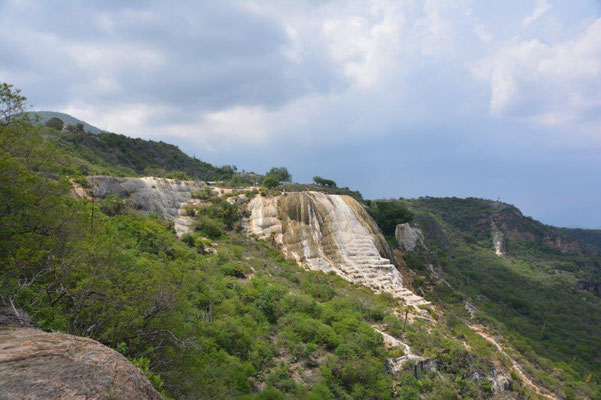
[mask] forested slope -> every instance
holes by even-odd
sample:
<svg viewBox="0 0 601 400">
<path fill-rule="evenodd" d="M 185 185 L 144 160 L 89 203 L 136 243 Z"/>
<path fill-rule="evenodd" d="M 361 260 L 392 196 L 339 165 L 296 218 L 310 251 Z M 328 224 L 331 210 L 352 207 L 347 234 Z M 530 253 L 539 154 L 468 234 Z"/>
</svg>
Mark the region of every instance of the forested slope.
<svg viewBox="0 0 601 400">
<path fill-rule="evenodd" d="M 601 277 L 601 257 L 593 240 L 578 240 L 595 237 L 593 232 L 565 230 L 545 225 L 523 215 L 513 206 L 483 199 L 429 198 L 402 201 L 415 215 L 415 225 L 423 231 L 428 249 L 422 248 L 405 257 L 421 277 L 417 280 L 435 301 L 447 308 L 462 309 L 467 304 L 474 305 L 480 310 L 478 317 L 493 330 L 504 335 L 526 360 L 543 367 L 545 374 L 538 374 L 540 381 L 551 382 L 553 376 L 563 379 L 567 398 L 579 398 L 570 387 L 578 381 L 598 382 L 601 376 L 601 300 L 594 290 L 595 286 L 586 286 L 582 282 L 599 282 Z M 496 255 L 493 240 L 495 236 L 502 239 L 502 256 Z M 424 264 L 432 264 L 440 274 L 437 278 L 425 271 Z M 434 284 L 442 276 L 451 286 Z"/>
</svg>

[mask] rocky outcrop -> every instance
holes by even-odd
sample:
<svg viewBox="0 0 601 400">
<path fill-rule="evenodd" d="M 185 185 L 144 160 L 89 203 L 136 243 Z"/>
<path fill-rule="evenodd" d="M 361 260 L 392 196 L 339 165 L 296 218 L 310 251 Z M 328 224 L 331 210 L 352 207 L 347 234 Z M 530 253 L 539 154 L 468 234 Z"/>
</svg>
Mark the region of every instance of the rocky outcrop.
<svg viewBox="0 0 601 400">
<path fill-rule="evenodd" d="M 421 379 L 425 374 L 438 371 L 438 364 L 434 358 L 424 358 L 417 362 L 414 366 L 413 371 L 414 375 L 417 379 Z"/>
<path fill-rule="evenodd" d="M 327 272 L 332 271 L 349 281 L 367 286 L 377 293 L 387 292 L 413 306 L 430 304 L 403 286 L 402 276 L 391 261 L 394 256 L 377 225 L 362 206 L 350 196 L 329 195 L 318 192 L 295 192 L 273 197 L 257 196 L 249 202 L 249 231 L 261 238 L 271 239 L 280 244 L 284 253 L 307 268 Z M 206 189 L 207 185 L 200 182 L 175 180 L 149 177 L 139 178 L 123 178 L 91 175 L 88 179 L 90 186 L 87 190 L 88 195 L 100 200 L 112 194 L 127 199 L 131 207 L 145 213 L 156 213 L 168 220 L 172 220 L 178 236 L 190 231 L 194 220 L 185 213 L 186 205 L 197 203 L 192 194 Z M 245 194 L 228 198 L 231 203 L 240 205 L 246 202 Z M 216 195 L 230 193 L 232 189 L 211 188 Z"/>
<path fill-rule="evenodd" d="M 7 317 L 0 320 L 5 324 L 0 327 L 0 399 L 85 399 L 158 400 L 162 398 L 142 373 L 121 354 L 91 339 L 58 333 L 48 333 L 29 327 L 22 327 L 22 317 L 16 319 Z"/>
<path fill-rule="evenodd" d="M 513 381 L 510 375 L 501 371 L 495 367 L 493 365 L 485 379 L 491 382 L 492 391 L 494 392 L 511 391 L 513 388 Z"/>
<path fill-rule="evenodd" d="M 295 192 L 273 197 L 257 196 L 250 201 L 248 206 L 251 214 L 249 220 L 249 231 L 260 238 L 272 240 L 280 245 L 284 253 L 309 269 L 334 272 L 350 282 L 365 285 L 377 293 L 387 292 L 411 305 L 417 306 L 430 303 L 403 286 L 403 278 L 391 261 L 392 253 L 377 225 L 362 206 L 351 197 L 343 195 L 330 195 L 319 192 Z"/>
<path fill-rule="evenodd" d="M 408 223 L 404 223 L 396 226 L 395 233 L 395 237 L 398 243 L 401 250 L 406 251 L 413 251 L 419 246 L 425 246 L 424 241 L 423 233 L 419 228 L 412 226 Z"/>
<path fill-rule="evenodd" d="M 388 371 L 393 374 L 400 372 L 404 368 L 407 363 L 414 362 L 416 366 L 420 362 L 424 360 L 422 357 L 418 356 L 412 352 L 411 348 L 405 343 L 386 333 L 374 327 L 374 330 L 382 335 L 384 343 L 387 349 L 398 348 L 402 349 L 403 355 L 396 358 L 392 358 L 388 359 L 387 363 Z"/>
<path fill-rule="evenodd" d="M 146 214 L 155 213 L 168 220 L 173 220 L 176 232 L 179 236 L 191 230 L 192 218 L 188 217 L 184 209 L 185 205 L 193 201 L 192 193 L 204 190 L 208 185 L 198 181 L 180 181 L 154 177 L 126 178 L 103 176 L 91 176 L 87 178 L 90 186 L 87 190 L 88 195 L 93 196 L 97 199 L 102 199 L 110 195 L 115 195 L 129 200 L 131 207 Z"/>
</svg>

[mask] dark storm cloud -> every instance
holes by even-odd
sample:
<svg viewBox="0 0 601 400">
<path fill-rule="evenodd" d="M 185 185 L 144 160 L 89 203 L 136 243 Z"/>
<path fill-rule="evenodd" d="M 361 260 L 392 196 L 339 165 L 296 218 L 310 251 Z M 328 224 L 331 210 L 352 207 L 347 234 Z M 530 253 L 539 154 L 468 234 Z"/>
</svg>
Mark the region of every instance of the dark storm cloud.
<svg viewBox="0 0 601 400">
<path fill-rule="evenodd" d="M 18 76 L 25 70 L 34 84 L 32 90 L 39 102 L 52 98 L 68 101 L 73 97 L 95 98 L 97 102 L 117 101 L 154 103 L 186 108 L 195 112 L 239 105 L 260 105 L 274 107 L 310 92 L 322 92 L 345 86 L 345 79 L 337 79 L 328 70 L 328 61 L 324 54 L 315 53 L 301 64 L 286 55 L 289 40 L 284 27 L 272 18 L 237 3 L 211 2 L 160 2 L 113 2 L 19 3 L 5 4 L 0 20 L 5 27 L 0 42 L 0 49 L 5 56 L 2 67 Z M 100 78 L 111 87 L 107 88 L 95 82 Z"/>
<path fill-rule="evenodd" d="M 0 0 L 0 79 L 19 86 L 37 108 L 68 112 L 97 126 L 124 134 L 162 140 L 180 145 L 183 150 L 219 165 L 231 164 L 260 173 L 275 165 L 286 165 L 300 182 L 319 174 L 363 191 L 368 197 L 446 195 L 497 198 L 516 204 L 527 213 L 548 223 L 601 227 L 598 204 L 601 199 L 601 40 L 601 10 L 597 1 L 545 2 L 512 0 L 505 2 L 374 1 L 344 0 L 322 2 L 300 1 L 40 1 Z"/>
</svg>

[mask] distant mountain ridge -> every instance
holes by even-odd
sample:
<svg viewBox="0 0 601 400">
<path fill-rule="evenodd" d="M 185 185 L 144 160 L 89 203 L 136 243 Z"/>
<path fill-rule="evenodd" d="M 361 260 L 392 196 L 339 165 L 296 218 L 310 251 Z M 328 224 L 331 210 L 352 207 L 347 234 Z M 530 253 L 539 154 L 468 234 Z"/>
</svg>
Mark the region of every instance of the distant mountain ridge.
<svg viewBox="0 0 601 400">
<path fill-rule="evenodd" d="M 52 118 L 59 118 L 66 124 L 72 125 L 81 124 L 83 125 L 85 131 L 90 133 L 97 134 L 105 131 L 92 125 L 82 120 L 76 118 L 68 114 L 59 112 L 51 111 L 32 111 L 27 113 L 30 117 L 34 118 L 39 115 L 39 123 L 44 124 Z"/>
<path fill-rule="evenodd" d="M 147 140 L 109 132 L 100 129 L 67 114 L 50 111 L 36 111 L 27 113 L 38 125 L 42 125 L 42 131 L 47 139 L 53 142 L 67 153 L 75 156 L 80 159 L 78 175 L 98 175 L 133 176 L 148 175 L 177 178 L 185 180 L 190 179 L 210 181 L 228 179 L 234 174 L 235 168 L 231 166 L 217 167 L 186 154 L 176 146 L 160 141 Z M 50 118 L 60 118 L 65 124 L 74 125 L 83 124 L 83 131 L 61 131 L 44 125 Z"/>
</svg>

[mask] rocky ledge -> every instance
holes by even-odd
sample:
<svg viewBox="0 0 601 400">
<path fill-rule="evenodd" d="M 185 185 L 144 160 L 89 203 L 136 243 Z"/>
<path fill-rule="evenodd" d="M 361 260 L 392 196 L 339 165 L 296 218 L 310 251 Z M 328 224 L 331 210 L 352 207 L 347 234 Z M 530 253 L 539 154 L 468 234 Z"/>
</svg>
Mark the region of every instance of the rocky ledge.
<svg viewBox="0 0 601 400">
<path fill-rule="evenodd" d="M 49 333 L 29 327 L 22 318 L 8 318 L 0 318 L 0 395 L 0 399 L 82 399 L 161 400 L 161 396 L 139 370 L 121 354 L 91 339 L 58 333 Z M 1 309 L 0 314 L 8 314 Z"/>
</svg>

